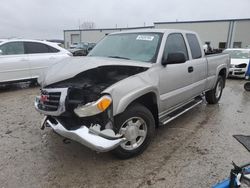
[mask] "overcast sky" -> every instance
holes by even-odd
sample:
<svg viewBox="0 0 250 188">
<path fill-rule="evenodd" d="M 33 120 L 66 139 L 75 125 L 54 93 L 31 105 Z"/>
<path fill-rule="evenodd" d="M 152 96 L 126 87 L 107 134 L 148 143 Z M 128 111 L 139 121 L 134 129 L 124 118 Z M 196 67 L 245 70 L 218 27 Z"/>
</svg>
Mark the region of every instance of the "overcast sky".
<svg viewBox="0 0 250 188">
<path fill-rule="evenodd" d="M 153 22 L 166 21 L 174 21 L 201 20 L 224 19 L 246 18 L 250 18 L 250 0 L 146 0 L 87 0 L 5 0 L 1 0 L 0 9 L 0 38 L 17 37 L 44 39 L 63 39 L 63 30 L 79 28 L 79 22 L 94 22 L 97 29 L 98 28 L 105 28 L 116 27 L 131 27 L 147 25 L 153 25 Z"/>
</svg>

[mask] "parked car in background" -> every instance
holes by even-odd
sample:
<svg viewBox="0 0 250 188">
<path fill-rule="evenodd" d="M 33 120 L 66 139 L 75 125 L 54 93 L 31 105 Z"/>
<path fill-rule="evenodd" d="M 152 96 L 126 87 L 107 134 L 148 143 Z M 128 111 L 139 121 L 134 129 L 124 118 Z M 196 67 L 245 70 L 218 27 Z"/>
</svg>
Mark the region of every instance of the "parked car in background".
<svg viewBox="0 0 250 188">
<path fill-rule="evenodd" d="M 73 55 L 70 52 L 58 46 L 57 44 L 45 41 L 13 39 L 12 39 L 10 40 L 6 40 L 0 44 L 0 83 L 4 83 L 21 81 L 32 80 L 36 81 L 39 76 L 50 66 L 54 64 L 59 60 L 60 60 Z"/>
<path fill-rule="evenodd" d="M 74 55 L 72 56 L 85 56 L 93 49 L 96 44 L 95 43 L 81 42 L 82 43 L 78 43 L 75 47 L 76 48 L 72 48 L 68 50 Z"/>
<path fill-rule="evenodd" d="M 65 47 L 64 44 L 64 40 L 55 39 L 46 40 L 49 42 L 55 43 L 59 46 L 63 48 Z"/>
<path fill-rule="evenodd" d="M 75 48 L 78 44 L 79 43 L 74 43 L 70 45 L 69 48 L 71 49 Z"/>
<path fill-rule="evenodd" d="M 0 43 L 1 43 L 7 40 L 8 39 L 0 39 Z"/>
<path fill-rule="evenodd" d="M 245 78 L 246 70 L 247 72 L 247 67 L 249 66 L 250 54 L 250 49 L 232 48 L 233 49 L 228 49 L 224 50 L 224 53 L 226 53 L 230 55 L 231 59 L 231 63 L 229 72 L 229 76 L 234 77 Z"/>
</svg>

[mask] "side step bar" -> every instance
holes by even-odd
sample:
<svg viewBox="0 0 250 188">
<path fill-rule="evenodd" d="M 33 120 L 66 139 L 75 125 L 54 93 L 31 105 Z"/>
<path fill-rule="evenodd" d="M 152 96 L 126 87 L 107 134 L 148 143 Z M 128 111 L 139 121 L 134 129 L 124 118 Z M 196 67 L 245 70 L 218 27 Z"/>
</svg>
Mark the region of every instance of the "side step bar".
<svg viewBox="0 0 250 188">
<path fill-rule="evenodd" d="M 197 98 L 189 103 L 179 108 L 178 108 L 174 111 L 172 111 L 168 114 L 167 114 L 161 118 L 160 119 L 160 123 L 164 125 L 168 123 L 181 115 L 190 110 L 198 105 L 203 101 L 201 97 L 200 97 L 198 98 Z"/>
</svg>

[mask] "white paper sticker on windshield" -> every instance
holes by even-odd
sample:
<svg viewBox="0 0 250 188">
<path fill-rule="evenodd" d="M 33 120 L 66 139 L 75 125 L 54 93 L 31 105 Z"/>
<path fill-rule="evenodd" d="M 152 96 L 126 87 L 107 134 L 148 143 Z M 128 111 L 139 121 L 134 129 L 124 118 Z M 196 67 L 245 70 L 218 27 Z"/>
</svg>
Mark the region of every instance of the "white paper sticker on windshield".
<svg viewBox="0 0 250 188">
<path fill-rule="evenodd" d="M 137 40 L 141 40 L 152 41 L 154 38 L 154 36 L 146 35 L 138 35 L 136 39 Z"/>
</svg>

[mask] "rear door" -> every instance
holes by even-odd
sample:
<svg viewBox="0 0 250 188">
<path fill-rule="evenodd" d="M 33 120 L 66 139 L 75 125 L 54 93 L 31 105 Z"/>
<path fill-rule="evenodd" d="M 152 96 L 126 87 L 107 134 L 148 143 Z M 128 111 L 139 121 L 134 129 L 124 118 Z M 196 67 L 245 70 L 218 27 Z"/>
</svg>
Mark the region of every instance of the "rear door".
<svg viewBox="0 0 250 188">
<path fill-rule="evenodd" d="M 19 41 L 5 43 L 1 45 L 0 44 L 0 49 L 2 52 L 0 56 L 0 82 L 5 82 L 18 80 L 22 80 L 29 79 L 31 75 L 30 74 L 29 60 L 27 55 L 25 53 L 24 46 L 23 42 Z"/>
<path fill-rule="evenodd" d="M 35 42 L 24 42 L 25 51 L 29 56 L 30 63 L 31 73 L 32 78 L 37 78 L 50 66 L 54 64 L 58 60 L 62 58 L 62 55 L 58 52 L 61 52 L 59 50 L 55 48 L 50 46 L 43 43 Z"/>
<path fill-rule="evenodd" d="M 186 62 L 177 64 L 169 64 L 162 67 L 159 73 L 159 83 L 160 95 L 162 110 L 168 109 L 187 100 L 191 97 L 191 91 L 190 86 L 192 83 L 192 70 L 190 73 L 189 67 L 191 67 L 187 48 L 186 43 L 184 37 L 181 33 L 171 33 L 167 38 L 164 50 L 164 57 L 167 57 L 169 53 L 180 53 L 180 52 L 184 54 L 186 58 Z"/>
<path fill-rule="evenodd" d="M 193 70 L 192 75 L 192 83 L 191 88 L 192 96 L 195 97 L 200 94 L 205 90 L 205 87 L 207 79 L 207 61 L 205 57 L 204 56 L 204 52 L 201 51 L 201 48 L 200 43 L 196 35 L 192 33 L 187 33 L 186 36 L 188 43 L 190 51 L 190 61 L 189 63 Z"/>
</svg>

